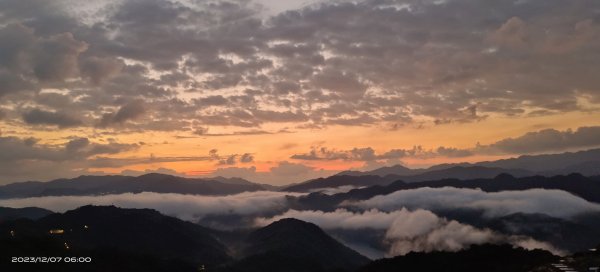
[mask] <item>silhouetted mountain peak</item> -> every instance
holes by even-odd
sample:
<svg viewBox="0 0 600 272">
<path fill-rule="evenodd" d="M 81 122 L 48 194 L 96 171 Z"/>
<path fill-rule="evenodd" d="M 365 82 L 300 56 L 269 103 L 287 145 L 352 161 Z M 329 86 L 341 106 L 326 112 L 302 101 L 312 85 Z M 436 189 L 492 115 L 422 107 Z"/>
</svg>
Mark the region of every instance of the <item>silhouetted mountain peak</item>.
<svg viewBox="0 0 600 272">
<path fill-rule="evenodd" d="M 254 253 L 258 251 L 266 251 L 275 249 L 280 250 L 285 250 L 297 248 L 314 248 L 310 250 L 318 250 L 318 247 L 327 247 L 338 242 L 330 237 L 321 229 L 317 225 L 292 218 L 285 218 L 272 223 L 267 226 L 253 232 L 248 237 L 246 242 L 250 245 L 248 253 Z"/>
<path fill-rule="evenodd" d="M 243 251 L 246 257 L 235 265 L 231 270 L 236 271 L 262 271 L 266 268 L 272 271 L 284 271 L 294 266 L 294 271 L 330 271 L 336 269 L 342 269 L 353 270 L 367 263 L 368 259 L 334 239 L 314 224 L 291 218 L 286 218 L 272 223 L 267 226 L 250 233 L 246 240 L 246 246 Z"/>
<path fill-rule="evenodd" d="M 299 236 L 299 234 L 304 233 L 314 236 L 327 236 L 327 234 L 320 229 L 317 225 L 307 222 L 293 218 L 284 218 L 272 223 L 265 227 L 254 232 L 249 238 L 251 240 L 274 239 L 278 236 L 287 236 L 285 235 Z M 283 238 L 289 238 L 288 236 Z"/>
</svg>

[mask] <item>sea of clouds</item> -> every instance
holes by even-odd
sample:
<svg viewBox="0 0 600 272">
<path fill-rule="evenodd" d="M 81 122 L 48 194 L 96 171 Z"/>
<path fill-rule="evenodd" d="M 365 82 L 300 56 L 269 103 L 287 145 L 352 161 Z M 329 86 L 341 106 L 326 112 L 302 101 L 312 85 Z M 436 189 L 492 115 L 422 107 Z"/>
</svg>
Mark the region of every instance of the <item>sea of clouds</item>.
<svg viewBox="0 0 600 272">
<path fill-rule="evenodd" d="M 590 202 L 564 191 L 537 189 L 521 191 L 506 191 L 490 193 L 475 189 L 445 188 L 422 188 L 397 191 L 387 195 L 381 195 L 365 200 L 343 202 L 337 210 L 329 212 L 317 210 L 295 210 L 290 207 L 290 198 L 306 195 L 299 193 L 264 191 L 243 193 L 224 196 L 212 196 L 154 193 L 150 192 L 92 196 L 54 196 L 13 199 L 0 199 L 0 206 L 17 208 L 24 207 L 39 207 L 58 212 L 62 212 L 86 205 L 113 205 L 125 208 L 149 208 L 157 210 L 161 213 L 194 222 L 200 222 L 204 218 L 219 216 L 233 216 L 248 219 L 253 227 L 263 226 L 283 218 L 291 217 L 314 223 L 327 230 L 357 230 L 370 229 L 385 233 L 382 243 L 388 247 L 386 255 L 391 256 L 406 254 L 411 251 L 428 252 L 434 250 L 456 251 L 473 244 L 492 243 L 507 243 L 527 248 L 542 248 L 558 254 L 565 253 L 549 244 L 522 236 L 503 234 L 439 216 L 440 212 L 464 209 L 482 211 L 484 217 L 493 218 L 518 213 L 543 214 L 567 220 L 581 214 L 600 211 L 600 205 Z M 240 224 L 231 227 L 248 227 L 248 225 Z"/>
<path fill-rule="evenodd" d="M 149 192 L 94 196 L 54 196 L 13 199 L 0 199 L 0 206 L 17 208 L 28 207 L 39 207 L 58 212 L 62 212 L 86 205 L 112 205 L 123 208 L 147 208 L 154 209 L 164 214 L 195 222 L 208 215 L 222 214 L 249 215 L 258 215 L 287 210 L 287 196 L 298 196 L 303 194 L 296 193 L 264 191 L 246 192 L 234 195 L 218 196 L 208 196 L 170 193 L 157 193 Z"/>
</svg>

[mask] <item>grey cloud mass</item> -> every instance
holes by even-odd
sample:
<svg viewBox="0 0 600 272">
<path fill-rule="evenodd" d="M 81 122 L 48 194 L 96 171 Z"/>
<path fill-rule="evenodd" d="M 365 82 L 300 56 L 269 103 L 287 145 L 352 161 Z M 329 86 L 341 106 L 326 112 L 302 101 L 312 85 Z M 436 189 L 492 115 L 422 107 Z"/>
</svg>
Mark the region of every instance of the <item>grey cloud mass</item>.
<svg viewBox="0 0 600 272">
<path fill-rule="evenodd" d="M 260 215 L 275 212 L 281 212 L 287 209 L 286 195 L 294 196 L 301 195 L 294 193 L 272 192 L 261 191 L 263 192 L 249 192 L 225 196 L 207 196 L 172 194 L 165 194 L 146 192 L 135 194 L 129 193 L 125 194 L 98 196 L 76 196 L 42 197 L 0 200 L 0 206 L 7 207 L 29 207 L 33 206 L 44 207 L 56 212 L 62 212 L 86 205 L 114 205 L 125 208 L 152 208 L 168 215 L 191 221 L 197 221 L 208 215 L 221 214 L 252 215 Z"/>
<path fill-rule="evenodd" d="M 336 125 L 351 126 L 384 123 L 395 126 L 425 118 L 435 124 L 478 121 L 493 116 L 535 116 L 588 110 L 587 103 L 599 103 L 599 79 L 594 73 L 600 65 L 600 26 L 595 12 L 600 6 L 596 0 L 572 0 L 567 8 L 560 0 L 503 1 L 450 0 L 446 1 L 341 1 L 321 3 L 266 16 L 258 4 L 251 1 L 107 1 L 83 13 L 68 5 L 68 1 L 7 0 L 0 5 L 0 105 L 22 101 L 46 88 L 60 88 L 76 99 L 71 105 L 72 109 L 90 118 L 82 120 L 85 127 L 98 125 L 90 117 L 100 117 L 110 129 L 172 130 L 193 131 L 192 123 L 203 126 L 259 127 L 266 123 L 290 122 L 302 127 Z M 144 101 L 144 113 L 162 113 L 140 115 L 141 108 L 128 108 L 126 102 Z M 46 112 L 58 112 L 62 108 L 47 106 Z M 185 93 L 198 97 L 184 100 Z M 137 117 L 141 122 L 125 122 Z"/>
<path fill-rule="evenodd" d="M 1 176 L 0 184 L 26 180 L 37 179 L 46 180 L 51 178 L 70 177 L 85 174 L 89 174 L 88 168 L 92 166 L 97 156 L 113 155 L 124 152 L 135 150 L 139 148 L 139 144 L 133 144 L 113 142 L 103 143 L 92 142 L 87 138 L 74 138 L 59 146 L 43 144 L 38 144 L 36 139 L 32 138 L 0 137 L 0 178 Z"/>
<path fill-rule="evenodd" d="M 38 125 L 55 125 L 61 128 L 65 128 L 77 126 L 81 125 L 82 121 L 78 119 L 63 112 L 55 112 L 45 111 L 38 109 L 33 109 L 30 111 L 26 112 L 22 115 L 24 120 L 27 124 Z"/>
</svg>

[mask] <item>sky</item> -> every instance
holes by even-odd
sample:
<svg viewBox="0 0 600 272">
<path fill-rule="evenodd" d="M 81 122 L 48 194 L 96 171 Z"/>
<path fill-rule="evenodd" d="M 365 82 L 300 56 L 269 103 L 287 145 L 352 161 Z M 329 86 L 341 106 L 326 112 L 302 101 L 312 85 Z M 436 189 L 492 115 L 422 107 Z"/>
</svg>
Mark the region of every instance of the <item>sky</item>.
<svg viewBox="0 0 600 272">
<path fill-rule="evenodd" d="M 0 2 L 0 184 L 30 180 L 45 180 L 89 174 L 138 174 L 157 172 L 189 176 L 235 176 L 269 184 L 287 184 L 351 169 L 366 170 L 388 165 L 401 164 L 415 168 L 444 163 L 502 159 L 527 154 L 559 153 L 600 147 L 600 15 L 600 2 L 593 0 L 437 0 L 307 1 L 241 0 L 237 1 L 171 0 L 114 0 L 82 1 L 5 0 Z"/>
</svg>

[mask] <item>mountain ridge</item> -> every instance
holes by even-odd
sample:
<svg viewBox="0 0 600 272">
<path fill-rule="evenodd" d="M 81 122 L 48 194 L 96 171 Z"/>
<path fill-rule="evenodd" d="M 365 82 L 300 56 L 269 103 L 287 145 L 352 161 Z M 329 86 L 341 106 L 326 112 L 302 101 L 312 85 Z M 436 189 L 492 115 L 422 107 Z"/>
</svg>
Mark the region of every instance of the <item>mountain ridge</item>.
<svg viewBox="0 0 600 272">
<path fill-rule="evenodd" d="M 342 244 L 324 232 L 321 228 L 314 224 L 292 218 L 284 218 L 252 232 L 247 236 L 243 250 L 245 257 L 224 271 L 291 271 L 289 267 L 293 267 L 293 271 L 345 271 L 352 271 L 368 263 L 369 259 Z"/>
<path fill-rule="evenodd" d="M 195 179 L 155 173 L 151 173 L 136 177 L 124 176 L 81 176 L 71 179 L 59 179 L 47 182 L 30 182 L 16 183 L 0 186 L 0 198 L 15 198 L 49 196 L 76 195 L 93 195 L 148 192 L 165 193 L 197 194 L 202 195 L 225 195 L 250 191 L 267 190 L 262 186 L 239 178 L 231 179 Z"/>
</svg>

